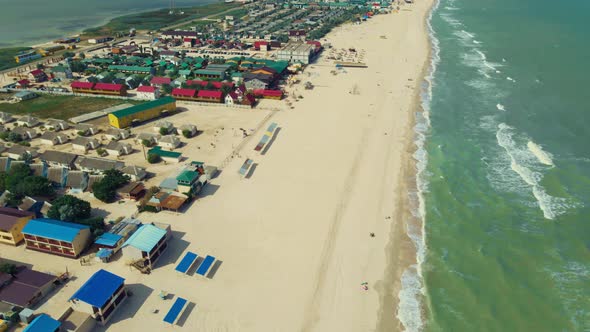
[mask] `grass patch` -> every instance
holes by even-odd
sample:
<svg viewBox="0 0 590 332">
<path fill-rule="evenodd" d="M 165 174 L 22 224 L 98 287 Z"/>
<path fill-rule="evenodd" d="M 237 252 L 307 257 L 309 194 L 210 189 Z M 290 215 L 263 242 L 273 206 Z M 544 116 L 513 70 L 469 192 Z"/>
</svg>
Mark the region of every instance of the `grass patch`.
<svg viewBox="0 0 590 332">
<path fill-rule="evenodd" d="M 234 3 L 214 3 L 209 5 L 178 9 L 178 11 L 183 11 L 185 14 L 178 14 L 170 15 L 168 9 L 164 9 L 122 16 L 113 19 L 105 25 L 99 27 L 87 29 L 83 32 L 86 37 L 102 35 L 113 35 L 118 32 L 128 32 L 130 28 L 135 28 L 138 30 L 155 30 L 187 20 L 196 19 L 210 15 L 236 7 L 240 6 L 240 4 Z"/>
<path fill-rule="evenodd" d="M 230 11 L 224 14 L 222 14 L 216 15 L 211 17 L 211 19 L 221 19 L 226 17 L 224 16 L 233 16 L 235 20 L 236 19 L 239 19 L 247 15 L 249 11 L 243 8 L 237 8 L 237 9 Z"/>
<path fill-rule="evenodd" d="M 0 111 L 20 115 L 24 115 L 29 114 L 41 118 L 53 118 L 66 120 L 72 117 L 100 110 L 125 103 L 138 104 L 138 101 L 92 97 L 66 96 L 62 96 L 40 95 L 39 97 L 14 104 L 4 103 L 0 103 Z M 2 95 L 4 99 L 8 95 Z"/>
<path fill-rule="evenodd" d="M 27 47 L 12 47 L 10 48 L 0 48 L 0 70 L 3 70 L 11 68 L 16 66 L 17 64 L 14 57 L 17 53 L 24 51 L 30 50 L 33 48 Z"/>
</svg>

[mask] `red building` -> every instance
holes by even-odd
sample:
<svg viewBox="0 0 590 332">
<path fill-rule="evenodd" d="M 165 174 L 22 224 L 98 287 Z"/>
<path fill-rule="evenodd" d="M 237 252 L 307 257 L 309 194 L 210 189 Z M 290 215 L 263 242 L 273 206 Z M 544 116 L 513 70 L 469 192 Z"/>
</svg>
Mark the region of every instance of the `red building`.
<svg viewBox="0 0 590 332">
<path fill-rule="evenodd" d="M 175 99 L 182 100 L 195 100 L 196 90 L 192 89 L 191 89 L 174 88 L 171 93 L 171 94 Z"/>
<path fill-rule="evenodd" d="M 197 100 L 207 102 L 223 103 L 223 93 L 220 91 L 204 90 L 200 90 L 197 95 Z"/>
<path fill-rule="evenodd" d="M 169 84 L 171 83 L 171 79 L 167 77 L 153 77 L 150 82 L 151 85 L 156 86 L 161 86 L 165 84 Z"/>
<path fill-rule="evenodd" d="M 274 99 L 278 100 L 282 99 L 283 95 L 283 91 L 279 90 L 278 90 L 258 89 L 260 90 L 254 90 L 253 92 L 256 97 L 258 97 L 266 99 Z"/>
<path fill-rule="evenodd" d="M 255 50 L 269 51 L 271 50 L 271 46 L 269 42 L 265 41 L 256 41 L 255 40 L 254 45 Z"/>
<path fill-rule="evenodd" d="M 105 83 L 96 83 L 93 88 L 94 93 L 112 95 L 127 96 L 126 85 L 121 84 Z"/>
<path fill-rule="evenodd" d="M 47 81 L 48 79 L 48 78 L 45 72 L 39 69 L 35 69 L 37 70 L 34 70 L 29 73 L 29 77 L 37 83 Z"/>
<path fill-rule="evenodd" d="M 233 88 L 235 84 L 233 83 L 235 82 L 227 82 L 211 81 L 191 80 L 187 80 L 186 83 L 187 86 L 195 85 L 199 85 L 203 87 L 205 87 L 210 83 L 211 83 L 211 87 L 218 90 L 222 88 L 222 86 L 228 86 L 231 88 Z"/>
<path fill-rule="evenodd" d="M 75 81 L 71 83 L 71 85 L 72 91 L 78 93 L 93 93 L 92 88 L 94 87 L 94 83 L 90 82 L 83 82 Z"/>
</svg>

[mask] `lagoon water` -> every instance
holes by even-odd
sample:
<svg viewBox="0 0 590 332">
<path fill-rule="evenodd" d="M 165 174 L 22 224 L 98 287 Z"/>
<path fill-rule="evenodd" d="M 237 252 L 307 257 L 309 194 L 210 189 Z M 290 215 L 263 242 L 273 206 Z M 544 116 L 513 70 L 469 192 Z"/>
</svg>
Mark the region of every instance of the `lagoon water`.
<svg viewBox="0 0 590 332">
<path fill-rule="evenodd" d="M 86 28 L 100 25 L 114 17 L 154 9 L 165 8 L 169 7 L 169 0 L 53 0 L 49 1 L 41 0 L 0 0 L 0 47 L 13 46 L 26 46 L 68 36 L 73 33 L 79 32 Z M 176 7 L 193 6 L 216 2 L 216 0 L 175 0 Z"/>
<path fill-rule="evenodd" d="M 426 122 L 428 126 L 424 148 L 429 160 L 420 180 L 424 183 L 426 253 L 422 267 L 425 321 L 405 324 L 429 331 L 590 331 L 590 129 L 590 100 L 587 96 L 587 79 L 590 72 L 590 46 L 587 42 L 590 31 L 590 2 L 582 0 L 558 2 L 543 0 L 500 1 L 493 0 L 441 0 L 431 19 L 435 47 L 431 90 L 425 88 Z"/>
</svg>

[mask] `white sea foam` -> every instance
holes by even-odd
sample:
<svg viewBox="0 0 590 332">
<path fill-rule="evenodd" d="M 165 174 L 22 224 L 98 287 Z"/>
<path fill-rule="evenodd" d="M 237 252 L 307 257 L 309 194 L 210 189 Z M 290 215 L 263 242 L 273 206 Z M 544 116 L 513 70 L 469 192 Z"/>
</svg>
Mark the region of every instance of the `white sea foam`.
<svg viewBox="0 0 590 332">
<path fill-rule="evenodd" d="M 440 58 L 440 46 L 431 23 L 433 14 L 439 7 L 441 1 L 437 0 L 430 11 L 427 22 L 431 46 L 431 54 L 430 67 L 428 73 L 424 79 L 425 83 L 422 90 L 421 97 L 422 111 L 417 114 L 415 130 L 416 136 L 415 144 L 417 149 L 413 156 L 416 161 L 417 174 L 416 179 L 416 187 L 417 191 L 415 196 L 416 208 L 413 212 L 420 224 L 418 228 L 410 219 L 406 221 L 408 235 L 412 240 L 416 248 L 416 264 L 409 267 L 402 273 L 401 288 L 398 294 L 399 302 L 398 312 L 396 314 L 405 331 L 420 331 L 424 328 L 423 305 L 422 301 L 426 292 L 423 278 L 422 265 L 426 257 L 425 226 L 425 210 L 424 193 L 428 190 L 427 173 L 426 169 L 428 158 L 425 146 L 426 135 L 430 127 L 430 106 L 432 98 L 432 88 L 434 84 L 434 77 Z"/>
<path fill-rule="evenodd" d="M 554 197 L 548 194 L 540 183 L 543 177 L 541 170 L 536 168 L 539 162 L 538 157 L 527 148 L 519 147 L 513 138 L 515 133 L 513 128 L 503 123 L 499 123 L 496 135 L 498 145 L 504 149 L 510 161 L 510 169 L 515 172 L 531 191 L 538 205 L 546 219 L 554 219 L 576 205 L 572 202 L 564 198 Z M 512 187 L 519 184 L 511 183 Z"/>
<path fill-rule="evenodd" d="M 481 42 L 477 40 L 473 40 L 473 43 L 479 45 L 481 44 Z"/>
<path fill-rule="evenodd" d="M 471 48 L 470 50 L 462 54 L 463 61 L 462 61 L 464 65 L 477 69 L 480 74 L 486 78 L 491 78 L 491 75 L 499 72 L 498 68 L 502 65 L 501 64 L 488 61 L 488 60 L 484 52 L 477 48 Z"/>
<path fill-rule="evenodd" d="M 510 77 L 506 77 L 507 80 L 514 82 L 516 82 L 516 80 Z"/>
<path fill-rule="evenodd" d="M 501 111 L 506 111 L 505 106 L 499 103 L 497 105 L 496 103 L 496 108 Z"/>
<path fill-rule="evenodd" d="M 456 27 L 462 26 L 463 24 L 458 20 L 453 17 L 450 14 L 446 13 L 441 13 L 439 16 L 446 22 L 450 25 Z"/>
<path fill-rule="evenodd" d="M 543 148 L 532 141 L 529 141 L 527 144 L 528 149 L 536 156 L 540 163 L 545 164 L 543 165 L 553 166 L 554 164 L 553 165 L 552 155 L 548 152 L 544 151 Z"/>
</svg>

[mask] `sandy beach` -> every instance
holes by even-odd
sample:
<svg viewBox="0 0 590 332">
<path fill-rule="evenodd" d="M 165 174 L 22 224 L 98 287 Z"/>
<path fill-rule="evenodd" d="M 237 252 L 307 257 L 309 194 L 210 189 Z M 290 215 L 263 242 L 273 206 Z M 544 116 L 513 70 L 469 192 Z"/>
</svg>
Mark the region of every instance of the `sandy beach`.
<svg viewBox="0 0 590 332">
<path fill-rule="evenodd" d="M 150 331 L 172 329 L 215 331 L 393 331 L 404 329 L 396 318 L 400 275 L 404 268 L 415 261 L 415 250 L 404 229 L 408 214 L 407 190 L 415 175 L 413 163 L 413 120 L 424 68 L 430 54 L 425 22 L 432 0 L 423 0 L 402 7 L 399 12 L 375 17 L 360 25 L 347 24 L 328 34 L 327 39 L 336 50 L 353 48 L 362 53 L 369 68 L 349 68 L 336 71 L 332 61 L 323 56 L 302 74 L 302 83 L 289 88 L 291 110 L 282 102 L 268 101 L 270 107 L 284 107 L 284 111 L 274 111 L 264 126 L 243 144 L 239 157 L 231 160 L 184 215 L 166 212 L 140 215 L 141 220 L 171 223 L 174 238 L 151 275 L 142 275 L 126 266 L 122 259 L 111 263 L 82 266 L 76 261 L 17 248 L 2 248 L 3 256 L 35 264 L 36 270 L 57 272 L 66 268 L 76 277 L 64 289 L 44 303 L 40 309 L 54 316 L 62 314 L 66 300 L 96 270 L 104 268 L 125 278 L 133 294 L 126 306 L 114 316 L 108 331 Z M 180 275 L 172 269 L 188 249 L 202 256 L 212 255 L 222 262 L 213 278 Z M 162 301 L 157 295 L 161 289 L 193 302 L 176 327 L 171 327 L 161 321 L 173 301 Z M 252 150 L 270 122 L 277 122 L 279 129 L 265 154 Z M 253 158 L 255 165 L 250 178 L 242 178 L 237 172 L 246 157 Z M 304 81 L 312 81 L 314 90 L 303 89 Z M 225 151 L 215 151 L 220 155 L 231 155 L 232 145 Z M 244 112 L 227 109 L 220 112 Z M 360 286 L 367 281 L 367 291 Z"/>
</svg>

